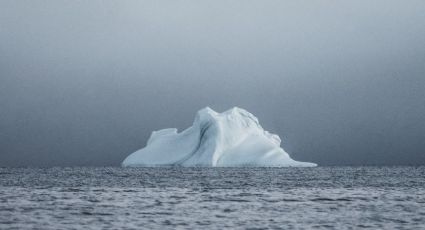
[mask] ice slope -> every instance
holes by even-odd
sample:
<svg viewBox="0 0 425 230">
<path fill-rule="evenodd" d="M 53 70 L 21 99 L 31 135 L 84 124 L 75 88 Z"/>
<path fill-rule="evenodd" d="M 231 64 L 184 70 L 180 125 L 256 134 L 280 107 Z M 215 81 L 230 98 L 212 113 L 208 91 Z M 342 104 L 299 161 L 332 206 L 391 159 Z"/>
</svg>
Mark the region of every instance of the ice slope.
<svg viewBox="0 0 425 230">
<path fill-rule="evenodd" d="M 173 128 L 156 131 L 152 132 L 146 147 L 131 154 L 122 162 L 122 166 L 172 166 L 176 165 L 181 166 L 270 166 L 283 167 L 287 166 L 302 167 L 317 166 L 313 163 L 301 162 L 293 160 L 280 146 L 281 141 L 279 137 L 264 130 L 260 125 L 257 118 L 246 110 L 236 107 L 222 113 L 218 113 L 208 107 L 199 111 L 192 126 L 179 133 Z"/>
</svg>

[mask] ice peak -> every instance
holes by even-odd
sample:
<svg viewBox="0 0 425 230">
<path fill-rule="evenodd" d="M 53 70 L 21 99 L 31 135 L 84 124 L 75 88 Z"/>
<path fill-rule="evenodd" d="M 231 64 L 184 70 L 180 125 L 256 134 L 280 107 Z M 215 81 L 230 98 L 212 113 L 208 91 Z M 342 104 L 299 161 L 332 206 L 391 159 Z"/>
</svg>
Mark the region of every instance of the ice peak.
<svg viewBox="0 0 425 230">
<path fill-rule="evenodd" d="M 208 106 L 198 111 L 198 114 L 206 113 L 211 114 L 217 114 L 217 112 L 212 109 Z"/>
<path fill-rule="evenodd" d="M 175 129 L 166 129 L 152 133 L 151 137 L 146 147 L 132 154 L 125 159 L 122 164 L 124 166 L 141 166 L 146 165 L 153 166 L 170 165 L 193 166 L 307 166 L 315 166 L 315 164 L 295 161 L 280 147 L 280 139 L 277 135 L 268 133 L 260 125 L 257 118 L 246 110 L 238 107 L 234 107 L 222 113 L 218 113 L 209 107 L 205 107 L 197 112 L 193 125 L 180 133 Z"/>
</svg>

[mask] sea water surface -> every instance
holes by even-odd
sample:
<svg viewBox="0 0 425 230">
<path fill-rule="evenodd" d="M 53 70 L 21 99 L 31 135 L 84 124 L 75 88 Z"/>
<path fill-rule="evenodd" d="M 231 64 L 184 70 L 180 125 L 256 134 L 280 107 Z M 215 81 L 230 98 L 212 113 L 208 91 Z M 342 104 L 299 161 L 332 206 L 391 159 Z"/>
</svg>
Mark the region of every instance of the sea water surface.
<svg viewBox="0 0 425 230">
<path fill-rule="evenodd" d="M 83 168 L 0 168 L 0 229 L 194 229 L 254 229 L 258 228 L 283 229 L 358 229 L 362 228 L 381 229 L 425 229 L 425 167 L 328 167 L 306 168 L 120 168 Z"/>
</svg>

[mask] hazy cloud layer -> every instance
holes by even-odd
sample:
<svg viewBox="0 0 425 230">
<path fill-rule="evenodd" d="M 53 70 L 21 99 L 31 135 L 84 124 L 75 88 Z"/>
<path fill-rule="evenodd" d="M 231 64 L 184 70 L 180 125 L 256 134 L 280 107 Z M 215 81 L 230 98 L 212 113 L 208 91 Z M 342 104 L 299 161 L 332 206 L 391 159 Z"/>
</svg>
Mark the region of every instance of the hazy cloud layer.
<svg viewBox="0 0 425 230">
<path fill-rule="evenodd" d="M 208 105 L 220 112 L 236 105 L 246 109 L 257 116 L 264 128 L 283 136 L 283 146 L 297 160 L 310 161 L 325 165 L 404 164 L 425 164 L 425 1 L 325 1 L 157 1 L 75 1 L 51 0 L 27 1 L 1 0 L 0 5 L 0 166 L 105 165 L 117 165 L 130 153 L 144 146 L 152 130 L 171 127 L 184 128 L 191 124 L 197 110 Z"/>
</svg>

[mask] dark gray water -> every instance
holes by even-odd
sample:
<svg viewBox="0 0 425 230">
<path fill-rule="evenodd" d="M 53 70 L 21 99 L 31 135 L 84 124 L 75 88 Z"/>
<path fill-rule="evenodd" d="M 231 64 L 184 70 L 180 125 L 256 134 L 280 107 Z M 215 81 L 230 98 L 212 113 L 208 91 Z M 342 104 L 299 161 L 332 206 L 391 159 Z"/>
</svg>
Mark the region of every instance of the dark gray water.
<svg viewBox="0 0 425 230">
<path fill-rule="evenodd" d="M 337 229 L 380 228 L 425 229 L 425 167 L 318 167 L 316 168 L 132 168 L 53 168 L 45 169 L 23 168 L 18 169 L 0 168 L 0 229 L 141 229 L 167 229 L 182 228 L 187 229 L 257 228 L 296 229 L 300 228 Z"/>
</svg>

